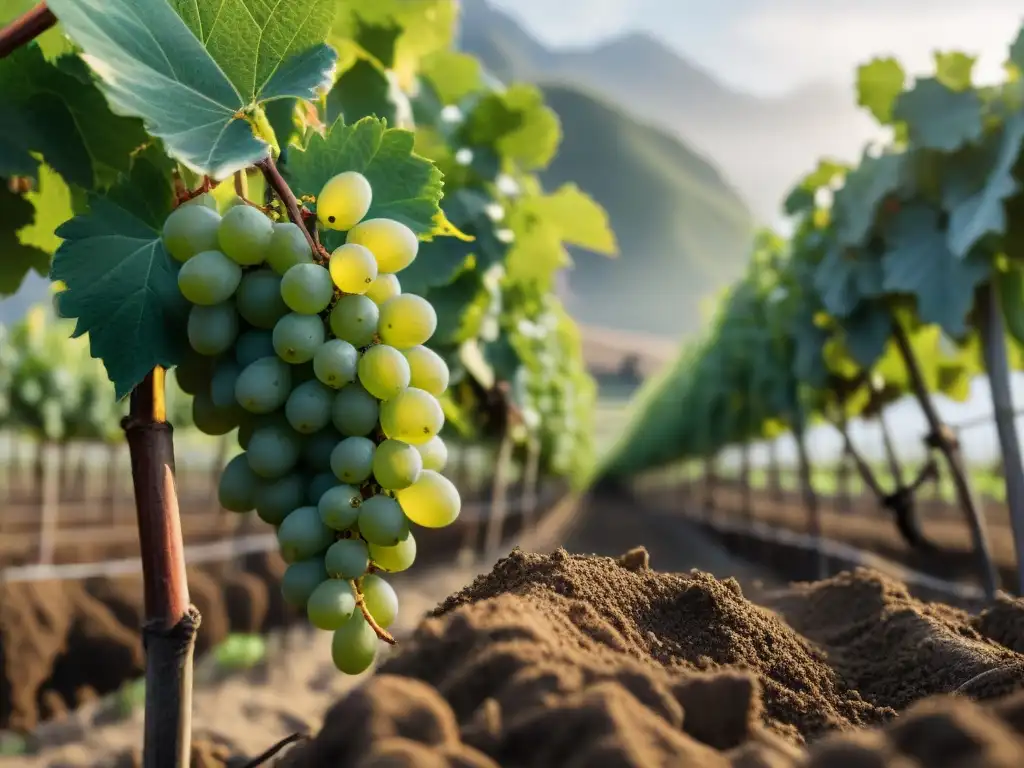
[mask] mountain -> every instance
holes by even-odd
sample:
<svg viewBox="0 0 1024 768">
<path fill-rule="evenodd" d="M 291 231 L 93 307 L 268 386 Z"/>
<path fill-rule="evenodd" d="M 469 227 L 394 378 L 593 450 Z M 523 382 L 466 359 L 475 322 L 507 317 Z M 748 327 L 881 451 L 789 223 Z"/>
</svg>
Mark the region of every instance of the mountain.
<svg viewBox="0 0 1024 768">
<path fill-rule="evenodd" d="M 580 322 L 617 329 L 678 337 L 701 326 L 698 301 L 736 278 L 743 268 L 753 222 L 744 204 L 712 165 L 688 149 L 678 139 L 656 128 L 642 125 L 618 108 L 579 89 L 561 85 L 547 85 L 544 90 L 547 103 L 560 117 L 565 138 L 553 163 L 541 177 L 547 188 L 574 181 L 606 208 L 623 253 L 616 260 L 578 253 L 568 277 L 567 307 Z"/>
<path fill-rule="evenodd" d="M 459 47 L 477 56 L 501 79 L 576 85 L 592 91 L 679 138 L 715 163 L 735 186 L 760 221 L 775 221 L 783 195 L 799 177 L 811 169 L 819 156 L 831 155 L 846 159 L 856 159 L 864 142 L 879 135 L 870 118 L 856 106 L 851 89 L 831 84 L 815 84 L 778 98 L 764 98 L 734 90 L 647 33 L 630 33 L 587 48 L 552 50 L 538 42 L 513 19 L 482 0 L 463 0 Z"/>
</svg>

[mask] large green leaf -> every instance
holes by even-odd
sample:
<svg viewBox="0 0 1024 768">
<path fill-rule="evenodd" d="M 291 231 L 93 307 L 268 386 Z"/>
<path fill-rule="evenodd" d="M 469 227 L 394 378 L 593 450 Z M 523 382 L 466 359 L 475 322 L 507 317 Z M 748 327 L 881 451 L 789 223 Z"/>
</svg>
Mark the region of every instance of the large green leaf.
<svg viewBox="0 0 1024 768">
<path fill-rule="evenodd" d="M 493 223 L 487 216 L 486 207 L 490 201 L 484 194 L 473 190 L 461 189 L 443 198 L 440 205 L 448 221 L 463 232 L 475 238 L 471 241 L 453 237 L 437 237 L 428 242 L 421 242 L 417 258 L 400 275 L 403 291 L 422 295 L 429 289 L 450 284 L 460 273 L 471 256 L 476 255 L 475 267 L 481 271 L 494 263 L 503 259 L 508 247 L 494 238 Z"/>
<path fill-rule="evenodd" d="M 844 333 L 845 347 L 852 359 L 861 367 L 866 369 L 872 367 L 883 354 L 892 329 L 892 318 L 890 312 L 882 305 L 876 302 L 864 302 L 850 316 L 839 321 Z"/>
<path fill-rule="evenodd" d="M 554 192 L 544 196 L 537 201 L 538 212 L 557 227 L 563 242 L 597 253 L 609 256 L 617 255 L 618 250 L 615 235 L 611 228 L 608 215 L 601 206 L 574 184 L 565 184 Z"/>
<path fill-rule="evenodd" d="M 887 196 L 898 191 L 905 166 L 905 154 L 886 153 L 876 158 L 865 153 L 859 166 L 847 175 L 843 188 L 835 194 L 836 229 L 839 242 L 843 245 L 854 247 L 863 244 L 873 227 L 878 207 Z"/>
<path fill-rule="evenodd" d="M 888 236 L 888 249 L 883 258 L 885 291 L 908 293 L 916 298 L 919 316 L 923 322 L 936 324 L 954 338 L 962 337 L 966 331 L 966 317 L 973 303 L 975 289 L 991 273 L 991 263 L 984 255 L 973 253 L 961 260 L 948 248 L 946 232 L 940 229 L 940 212 L 922 205 L 913 205 L 904 209 L 892 219 Z"/>
<path fill-rule="evenodd" d="M 88 333 L 92 355 L 102 359 L 119 398 L 125 396 L 156 366 L 170 367 L 178 363 L 185 352 L 188 305 L 177 287 L 177 267 L 164 248 L 157 225 L 171 210 L 170 186 L 156 183 L 164 175 L 151 162 L 140 158 L 133 169 L 131 178 L 105 196 L 90 195 L 90 211 L 69 220 L 56 233 L 65 240 L 54 257 L 50 278 L 65 282 L 66 290 L 59 294 L 58 306 L 62 317 L 77 318 L 75 337 Z"/>
<path fill-rule="evenodd" d="M 334 16 L 331 0 L 267 3 L 257 0 L 143 0 L 56 0 L 49 4 L 70 37 L 83 49 L 83 57 L 99 77 L 105 94 L 116 112 L 142 118 L 149 133 L 162 139 L 169 153 L 194 171 L 221 179 L 267 155 L 267 145 L 255 136 L 244 115 L 265 101 L 289 97 L 311 99 L 331 85 L 336 53 L 323 43 Z"/>
<path fill-rule="evenodd" d="M 287 152 L 285 173 L 295 193 L 299 195 L 317 195 L 328 180 L 337 174 L 347 171 L 358 171 L 367 177 L 373 191 L 372 203 L 366 218 L 384 217 L 401 221 L 420 235 L 432 232 L 434 217 L 438 214 L 443 185 L 441 172 L 428 160 L 414 153 L 414 134 L 405 130 L 387 128 L 385 122 L 375 118 L 365 118 L 352 125 L 345 125 L 340 121 L 334 123 L 324 136 L 315 134 L 304 152 L 293 147 Z"/>
<path fill-rule="evenodd" d="M 35 213 L 32 203 L 9 189 L 7 185 L 0 183 L 0 298 L 15 294 L 29 270 L 34 270 L 41 276 L 46 276 L 49 264 L 49 255 L 46 251 L 30 245 L 23 244 L 19 239 L 18 231 L 32 224 Z"/>
<path fill-rule="evenodd" d="M 140 121 L 113 114 L 88 71 L 77 57 L 63 56 L 52 63 L 45 60 L 39 46 L 29 45 L 0 60 L 0 94 L 4 107 L 0 114 L 0 176 L 19 175 L 38 176 L 37 162 L 29 153 L 37 153 L 68 181 L 87 189 L 113 182 L 117 174 L 126 171 L 130 164 L 130 153 L 148 140 Z"/>
<path fill-rule="evenodd" d="M 923 78 L 917 80 L 914 88 L 900 96 L 894 108 L 894 117 L 907 122 L 910 139 L 917 147 L 952 152 L 964 145 L 979 140 L 983 131 L 982 100 L 975 90 L 955 91 L 934 78 Z"/>
<path fill-rule="evenodd" d="M 1007 217 L 1003 202 L 1018 191 L 1020 184 L 1014 177 L 1013 170 L 1024 143 L 1024 113 L 1017 113 L 1010 118 L 1005 125 L 994 153 L 970 157 L 983 169 L 980 174 L 967 172 L 952 174 L 945 188 L 946 205 L 950 210 L 948 241 L 949 248 L 958 257 L 965 257 L 976 243 L 988 234 L 1005 234 L 1007 227 Z M 995 155 L 991 162 L 985 162 L 991 154 Z"/>
<path fill-rule="evenodd" d="M 834 316 L 841 318 L 849 316 L 865 299 L 877 297 L 882 294 L 882 266 L 880 260 L 866 249 L 861 250 L 847 249 L 835 243 L 826 253 L 825 257 L 817 267 L 814 277 L 814 284 L 826 309 Z"/>
<path fill-rule="evenodd" d="M 518 164 L 525 170 L 544 169 L 554 156 L 561 140 L 561 125 L 557 115 L 544 104 L 543 93 L 534 85 L 516 84 L 501 93 L 491 93 L 479 100 L 465 123 L 464 139 L 471 146 L 493 147 L 499 154 Z"/>
<path fill-rule="evenodd" d="M 892 121 L 894 104 L 903 90 L 905 82 L 905 73 L 899 62 L 892 58 L 877 58 L 857 68 L 856 88 L 858 105 L 864 107 L 883 125 L 888 124 Z"/>
</svg>

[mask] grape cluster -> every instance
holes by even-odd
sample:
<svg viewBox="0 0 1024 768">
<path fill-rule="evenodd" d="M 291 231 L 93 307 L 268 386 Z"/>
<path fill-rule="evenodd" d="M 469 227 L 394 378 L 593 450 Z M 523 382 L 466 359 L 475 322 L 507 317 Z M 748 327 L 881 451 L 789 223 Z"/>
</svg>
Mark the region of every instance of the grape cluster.
<svg viewBox="0 0 1024 768">
<path fill-rule="evenodd" d="M 316 199 L 319 226 L 348 233 L 324 264 L 297 223 L 275 222 L 260 209 L 241 201 L 220 215 L 211 198 L 200 197 L 176 209 L 165 222 L 162 239 L 171 256 L 181 263 L 177 285 L 192 305 L 188 321 L 189 357 L 177 370 L 179 385 L 193 395 L 193 420 L 200 431 L 221 436 L 236 428 L 242 452 L 228 463 L 221 476 L 219 494 L 222 507 L 240 513 L 254 511 L 277 530 L 280 552 L 288 564 L 281 588 L 288 603 L 304 608 L 313 626 L 333 632 L 332 657 L 339 671 L 355 675 L 369 667 L 399 608 L 395 591 L 380 574 L 404 571 L 414 562 L 417 545 L 409 524 L 435 529 L 453 523 L 462 506 L 456 487 L 442 475 L 448 452 L 439 435 L 445 419 L 438 398 L 448 386 L 450 372 L 443 358 L 425 345 L 438 324 L 434 308 L 422 297 L 402 293 L 397 274 L 416 258 L 419 240 L 408 226 L 386 218 L 365 219 L 373 193 L 363 175 L 349 171 L 330 179 Z"/>
</svg>

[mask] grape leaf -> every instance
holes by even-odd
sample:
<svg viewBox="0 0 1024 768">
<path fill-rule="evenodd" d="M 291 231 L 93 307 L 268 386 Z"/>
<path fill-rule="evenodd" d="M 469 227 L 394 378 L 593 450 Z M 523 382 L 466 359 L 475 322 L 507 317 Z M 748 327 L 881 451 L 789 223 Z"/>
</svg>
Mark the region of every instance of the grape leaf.
<svg viewBox="0 0 1024 768">
<path fill-rule="evenodd" d="M 981 165 L 989 173 L 979 182 L 970 176 L 971 166 L 966 167 L 967 173 L 952 173 L 944 190 L 944 201 L 950 212 L 948 235 L 948 245 L 953 254 L 962 259 L 987 233 L 1006 234 L 1007 218 L 1004 201 L 1019 191 L 1020 185 L 1013 175 L 1013 170 L 1024 141 L 1024 114 L 1018 112 L 1005 124 L 995 154 L 994 158 L 972 156 L 968 159 Z"/>
<path fill-rule="evenodd" d="M 177 287 L 177 266 L 166 252 L 155 224 L 171 210 L 170 186 L 155 183 L 162 173 L 145 159 L 137 160 L 129 179 L 105 196 L 91 194 L 89 199 L 90 211 L 77 216 L 58 228 L 57 235 L 64 239 L 53 260 L 50 279 L 63 281 L 67 288 L 58 295 L 58 308 L 63 317 L 77 318 L 74 337 L 88 333 L 92 355 L 102 359 L 119 399 L 127 395 L 156 366 L 170 367 L 178 363 L 185 352 L 188 305 Z"/>
<path fill-rule="evenodd" d="M 1024 26 L 1022 26 L 1015 41 L 1012 44 L 1009 51 L 1009 60 L 1024 74 Z"/>
<path fill-rule="evenodd" d="M 946 233 L 941 229 L 939 212 L 922 204 L 903 208 L 890 222 L 888 236 L 888 249 L 883 258 L 884 279 L 883 286 L 886 291 L 903 292 L 916 297 L 919 317 L 926 323 L 934 323 L 952 337 L 959 338 L 966 332 L 966 316 L 973 303 L 975 288 L 990 275 L 991 263 L 982 255 L 973 253 L 961 260 L 948 249 Z"/>
<path fill-rule="evenodd" d="M 456 104 L 464 98 L 482 87 L 482 70 L 480 61 L 471 55 L 456 51 L 445 50 L 436 53 L 426 58 L 422 63 L 421 74 L 432 86 L 440 102 L 445 105 Z"/>
<path fill-rule="evenodd" d="M 837 236 L 841 245 L 853 247 L 862 245 L 872 229 L 878 207 L 885 198 L 898 190 L 904 172 L 906 156 L 902 154 L 887 153 L 875 158 L 865 153 L 859 166 L 847 175 L 844 186 L 836 192 L 834 203 Z"/>
<path fill-rule="evenodd" d="M 490 93 L 479 100 L 467 119 L 464 128 L 464 139 L 469 146 L 493 147 L 501 155 L 517 163 L 525 170 L 536 170 L 545 168 L 554 156 L 561 141 L 561 125 L 557 115 L 544 104 L 542 91 L 534 85 L 514 84 L 502 93 Z"/>
<path fill-rule="evenodd" d="M 825 343 L 829 335 L 827 331 L 816 324 L 814 309 L 807 304 L 798 308 L 789 327 L 789 332 L 795 346 L 793 358 L 793 373 L 798 380 L 812 387 L 823 387 L 828 377 L 828 371 L 823 352 Z"/>
<path fill-rule="evenodd" d="M 129 170 L 131 152 L 148 140 L 140 121 L 113 114 L 85 66 L 76 56 L 62 56 L 53 63 L 46 61 L 39 46 L 31 45 L 17 50 L 0 62 L 0 95 L 5 105 L 0 119 L 0 145 L 8 149 L 0 154 L 0 175 L 37 175 L 38 167 L 30 152 L 40 153 L 46 162 L 70 182 L 88 189 L 113 182 L 117 174 Z"/>
<path fill-rule="evenodd" d="M 430 161 L 414 153 L 414 133 L 405 130 L 387 128 L 384 121 L 374 118 L 365 118 L 351 125 L 336 121 L 324 136 L 315 134 L 304 152 L 292 146 L 287 152 L 284 172 L 294 192 L 299 195 L 317 195 L 328 180 L 337 174 L 347 171 L 358 171 L 366 176 L 373 190 L 372 204 L 366 218 L 391 218 L 404 223 L 419 235 L 432 232 L 442 193 L 442 174 Z"/>
<path fill-rule="evenodd" d="M 835 317 L 842 318 L 849 316 L 865 299 L 877 297 L 882 294 L 882 265 L 880 260 L 865 250 L 856 250 L 845 248 L 837 243 L 828 249 L 814 274 L 814 284 L 826 309 Z"/>
<path fill-rule="evenodd" d="M 406 96 L 392 84 L 386 72 L 382 71 L 374 62 L 364 57 L 359 57 L 347 70 L 340 75 L 328 94 L 326 105 L 326 124 L 331 125 L 341 118 L 345 123 L 352 124 L 365 117 L 376 117 L 393 124 L 405 121 L 411 109 Z"/>
<path fill-rule="evenodd" d="M 895 58 L 877 58 L 858 67 L 856 80 L 857 104 L 867 109 L 881 124 L 886 125 L 892 122 L 894 105 L 899 95 L 903 92 L 905 81 L 905 71 Z"/>
<path fill-rule="evenodd" d="M 32 203 L 9 189 L 7 185 L 0 183 L 0 297 L 10 296 L 17 292 L 26 274 L 32 269 L 45 278 L 49 265 L 49 253 L 34 246 L 22 243 L 19 239 L 18 231 L 34 222 L 35 211 Z"/>
<path fill-rule="evenodd" d="M 101 79 L 101 88 L 114 110 L 120 114 L 141 117 L 149 133 L 163 140 L 168 153 L 194 171 L 221 179 L 267 156 L 267 144 L 256 137 L 242 115 L 268 100 L 291 97 L 311 99 L 331 85 L 336 57 L 334 50 L 323 43 L 333 18 L 333 4 L 327 0 L 267 4 L 257 0 L 139 0 L 106 0 L 101 13 L 90 0 L 55 0 L 49 5 L 70 37 L 83 49 L 83 58 Z"/>
<path fill-rule="evenodd" d="M 845 347 L 851 358 L 862 368 L 870 368 L 877 362 L 884 352 L 892 330 L 892 319 L 888 310 L 876 302 L 862 302 L 849 316 L 838 321 L 844 333 Z"/>
<path fill-rule="evenodd" d="M 935 52 L 934 54 L 936 69 L 936 79 L 942 84 L 954 91 L 964 91 L 970 88 L 972 84 L 972 74 L 977 58 L 961 52 Z"/>
<path fill-rule="evenodd" d="M 610 226 L 608 215 L 601 206 L 574 184 L 569 183 L 562 186 L 554 192 L 538 199 L 536 205 L 536 210 L 558 228 L 562 241 L 602 255 L 613 256 L 619 254 L 615 236 Z"/>
<path fill-rule="evenodd" d="M 954 91 L 934 78 L 922 78 L 917 80 L 914 88 L 899 97 L 894 108 L 894 116 L 907 123 L 909 137 L 914 144 L 921 148 L 952 152 L 964 145 L 978 140 L 983 133 L 982 102 L 976 90 Z"/>
<path fill-rule="evenodd" d="M 818 162 L 816 169 L 805 176 L 799 182 L 788 194 L 784 203 L 785 213 L 792 215 L 811 210 L 815 204 L 815 195 L 819 189 L 830 186 L 833 182 L 844 177 L 849 170 L 848 166 L 836 161 L 823 159 Z"/>
</svg>

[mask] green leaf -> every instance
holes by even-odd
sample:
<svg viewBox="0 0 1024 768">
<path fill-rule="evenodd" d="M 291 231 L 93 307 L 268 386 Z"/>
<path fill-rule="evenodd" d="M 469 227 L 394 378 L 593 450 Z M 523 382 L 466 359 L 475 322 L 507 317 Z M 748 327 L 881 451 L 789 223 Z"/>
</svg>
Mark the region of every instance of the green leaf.
<svg viewBox="0 0 1024 768">
<path fill-rule="evenodd" d="M 326 123 L 330 125 L 341 119 L 346 123 L 353 124 L 365 117 L 376 117 L 393 124 L 399 122 L 400 110 L 409 110 L 407 98 L 389 82 L 388 77 L 375 63 L 364 57 L 359 57 L 338 79 L 328 94 L 326 106 Z"/>
<path fill-rule="evenodd" d="M 954 91 L 964 91 L 971 88 L 973 68 L 976 62 L 976 57 L 959 52 L 936 52 L 934 54 L 936 69 L 936 78 L 941 84 Z"/>
<path fill-rule="evenodd" d="M 557 227 L 563 242 L 597 253 L 609 256 L 617 255 L 618 249 L 615 236 L 610 226 L 608 215 L 602 207 L 573 183 L 563 185 L 553 193 L 544 196 L 537 201 L 536 211 Z"/>
<path fill-rule="evenodd" d="M 146 218 L 164 218 L 171 208 L 166 186 L 161 197 L 154 197 L 153 178 L 160 171 L 144 160 L 133 168 L 131 178 L 108 196 L 90 195 L 90 211 L 66 222 L 56 233 L 65 240 L 54 257 L 50 278 L 64 282 L 67 288 L 58 295 L 58 307 L 63 317 L 77 318 L 75 337 L 88 333 L 92 355 L 102 359 L 118 398 L 124 397 L 156 366 L 170 367 L 177 364 L 185 353 L 188 306 L 177 287 L 177 267 L 163 246 L 158 229 Z M 132 209 L 149 214 L 141 216 L 114 200 L 133 200 Z"/>
<path fill-rule="evenodd" d="M 973 303 L 974 291 L 991 273 L 991 263 L 982 255 L 974 253 L 963 259 L 957 257 L 948 249 L 946 232 L 940 229 L 940 212 L 922 205 L 913 205 L 901 210 L 891 221 L 888 236 L 888 249 L 883 258 L 885 291 L 908 293 L 916 298 L 919 316 L 923 322 L 936 324 L 951 337 L 960 338 L 966 331 L 966 317 Z"/>
<path fill-rule="evenodd" d="M 837 179 L 842 179 L 849 170 L 848 166 L 842 163 L 827 159 L 823 159 L 818 162 L 816 169 L 805 176 L 801 180 L 788 194 L 784 204 L 785 212 L 790 215 L 801 213 L 812 210 L 815 204 L 815 194 L 820 188 L 830 187 Z"/>
<path fill-rule="evenodd" d="M 905 71 L 895 58 L 877 58 L 857 68 L 856 88 L 858 105 L 864 107 L 883 125 L 891 124 L 893 118 L 893 108 L 896 100 L 903 91 L 905 83 Z"/>
<path fill-rule="evenodd" d="M 0 184 L 0 297 L 10 296 L 17 292 L 26 274 L 32 269 L 45 278 L 49 267 L 49 255 L 46 251 L 20 242 L 18 231 L 32 224 L 35 216 L 35 210 L 31 202 L 10 190 L 6 184 Z"/>
<path fill-rule="evenodd" d="M 826 330 L 817 326 L 814 320 L 814 312 L 808 307 L 797 312 L 790 327 L 790 334 L 795 346 L 793 362 L 793 373 L 798 380 L 812 387 L 823 387 L 828 377 L 828 371 L 823 354 L 824 346 L 829 336 Z"/>
<path fill-rule="evenodd" d="M 331 84 L 337 54 L 323 42 L 333 19 L 332 4 L 327 0 L 267 4 L 257 0 L 172 0 L 173 6 L 165 0 L 106 0 L 101 13 L 90 0 L 56 0 L 49 4 L 68 34 L 83 50 L 83 58 L 100 78 L 102 90 L 116 113 L 141 117 L 149 133 L 163 141 L 169 154 L 192 170 L 221 179 L 266 157 L 267 145 L 256 137 L 242 114 L 269 100 L 289 97 L 313 99 Z"/>
<path fill-rule="evenodd" d="M 31 45 L 17 50 L 0 61 L 0 96 L 4 104 L 0 125 L 0 148 L 0 176 L 29 175 L 36 178 L 37 167 L 29 152 L 41 153 L 44 160 L 68 181 L 87 189 L 112 183 L 117 175 L 129 169 L 131 152 L 149 139 L 138 120 L 116 116 L 111 111 L 84 64 L 76 57 L 64 56 L 52 63 L 45 60 L 39 46 Z"/>
<path fill-rule="evenodd" d="M 365 175 L 373 190 L 372 204 L 366 218 L 391 218 L 402 222 L 421 235 L 431 232 L 442 194 L 442 174 L 430 161 L 413 153 L 414 133 L 400 129 L 389 129 L 383 121 L 373 118 L 365 118 L 352 125 L 345 126 L 341 121 L 334 123 L 324 136 L 315 134 L 304 152 L 293 147 L 287 151 L 285 173 L 296 195 L 317 195 L 328 180 L 337 174 L 347 171 L 356 171 Z"/>
<path fill-rule="evenodd" d="M 836 193 L 834 202 L 837 237 L 841 245 L 855 247 L 862 245 L 872 230 L 878 208 L 885 198 L 899 189 L 904 170 L 906 155 L 899 153 L 887 153 L 876 158 L 865 154 L 859 166 L 847 175 L 844 186 Z"/>
<path fill-rule="evenodd" d="M 848 317 L 842 319 L 839 323 L 844 333 L 845 346 L 851 358 L 862 368 L 871 368 L 882 357 L 892 330 L 892 317 L 888 310 L 877 302 L 864 302 Z"/>
<path fill-rule="evenodd" d="M 545 168 L 554 156 L 561 140 L 561 126 L 557 115 L 544 104 L 543 93 L 534 85 L 514 84 L 502 93 L 491 93 L 481 99 L 468 117 L 465 126 L 465 140 L 471 146 L 493 146 L 499 154 L 516 163 L 524 170 L 535 170 Z"/>
<path fill-rule="evenodd" d="M 914 88 L 900 96 L 894 108 L 894 117 L 907 122 L 909 139 L 920 148 L 952 152 L 966 144 L 977 141 L 983 133 L 982 109 L 983 104 L 977 92 L 973 90 L 957 92 L 933 78 L 922 78 L 917 81 Z"/>
<path fill-rule="evenodd" d="M 829 313 L 838 318 L 848 317 L 864 300 L 879 296 L 882 292 L 883 273 L 881 261 L 866 250 L 854 250 L 835 244 L 826 251 L 826 255 L 816 269 L 813 283 Z"/>
<path fill-rule="evenodd" d="M 950 212 L 948 247 L 959 258 L 965 257 L 979 240 L 989 234 L 1006 234 L 1008 217 L 1003 203 L 1020 189 L 1020 184 L 1012 174 L 1024 140 L 1024 113 L 1016 113 L 1004 126 L 995 152 L 985 152 L 993 158 L 972 156 L 968 159 L 979 164 L 989 173 L 984 173 L 980 181 L 968 175 L 972 168 L 968 166 L 967 173 L 951 174 L 944 191 L 945 203 Z"/>
<path fill-rule="evenodd" d="M 441 347 L 459 343 L 476 333 L 466 334 L 464 327 L 468 310 L 482 293 L 482 284 L 480 274 L 473 270 L 465 270 L 457 279 L 447 285 L 434 288 L 425 296 L 435 309 L 438 319 L 437 327 L 431 341 L 431 345 Z"/>
<path fill-rule="evenodd" d="M 1009 51 L 1009 60 L 1024 74 L 1024 26 L 1022 26 L 1015 40 L 1012 44 Z"/>
<path fill-rule="evenodd" d="M 421 66 L 421 76 L 429 81 L 442 105 L 454 105 L 483 86 L 481 62 L 472 55 L 460 52 L 447 50 L 435 53 L 425 59 Z"/>
</svg>

